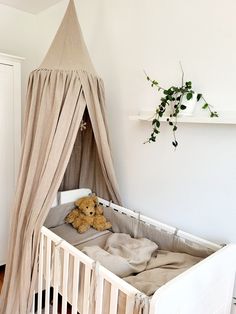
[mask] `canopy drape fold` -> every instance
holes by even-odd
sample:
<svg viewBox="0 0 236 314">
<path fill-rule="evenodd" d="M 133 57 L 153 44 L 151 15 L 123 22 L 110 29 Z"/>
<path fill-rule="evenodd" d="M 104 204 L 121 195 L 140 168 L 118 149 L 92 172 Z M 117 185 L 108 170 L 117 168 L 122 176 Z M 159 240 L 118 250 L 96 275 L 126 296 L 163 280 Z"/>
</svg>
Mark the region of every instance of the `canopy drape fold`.
<svg viewBox="0 0 236 314">
<path fill-rule="evenodd" d="M 70 159 L 72 151 L 84 144 L 85 148 L 77 153 L 79 167 L 78 176 L 79 185 L 88 184 L 101 196 L 120 203 L 120 199 L 110 150 L 105 112 L 105 102 L 103 82 L 96 74 L 87 51 L 76 15 L 74 4 L 71 0 L 66 13 L 49 51 L 41 67 L 31 73 L 28 82 L 21 163 L 18 178 L 14 204 L 11 214 L 11 225 L 9 249 L 4 284 L 1 296 L 0 307 L 0 314 L 26 314 L 30 313 L 37 272 L 38 248 L 40 230 L 46 218 L 60 185 L 63 187 L 63 177 Z M 90 130 L 81 143 L 76 143 L 82 139 L 79 129 L 85 111 L 89 120 Z"/>
</svg>

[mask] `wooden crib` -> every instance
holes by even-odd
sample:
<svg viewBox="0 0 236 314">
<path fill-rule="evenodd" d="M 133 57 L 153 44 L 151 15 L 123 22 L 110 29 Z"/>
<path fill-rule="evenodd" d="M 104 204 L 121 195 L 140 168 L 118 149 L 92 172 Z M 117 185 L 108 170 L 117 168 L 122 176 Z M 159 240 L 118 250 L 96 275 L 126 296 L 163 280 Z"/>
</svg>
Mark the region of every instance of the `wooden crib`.
<svg viewBox="0 0 236 314">
<path fill-rule="evenodd" d="M 213 251 L 214 253 L 167 283 L 157 290 L 152 297 L 148 297 L 89 257 L 44 226 L 41 231 L 37 284 L 33 301 L 32 313 L 43 314 L 55 313 L 90 314 L 140 314 L 229 314 L 231 310 L 236 266 L 236 245 L 231 244 L 222 246 L 207 241 L 145 216 L 132 210 L 114 204 L 99 197 L 99 202 L 104 206 L 108 207 L 130 219 L 137 219 L 147 226 L 169 235 L 173 235 L 188 245 L 193 244 Z M 80 197 L 91 193 L 88 189 L 59 192 L 54 205 L 72 202 Z M 62 298 L 59 312 L 58 301 L 59 294 Z M 69 303 L 71 307 L 71 313 L 67 309 Z"/>
</svg>

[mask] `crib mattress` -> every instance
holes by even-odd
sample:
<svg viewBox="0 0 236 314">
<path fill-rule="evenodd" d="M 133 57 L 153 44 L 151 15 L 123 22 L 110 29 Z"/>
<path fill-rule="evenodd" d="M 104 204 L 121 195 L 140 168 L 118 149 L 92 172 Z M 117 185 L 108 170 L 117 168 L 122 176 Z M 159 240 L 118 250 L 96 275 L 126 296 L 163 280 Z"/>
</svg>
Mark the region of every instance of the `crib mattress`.
<svg viewBox="0 0 236 314">
<path fill-rule="evenodd" d="M 50 230 L 68 242 L 72 245 L 80 249 L 83 245 L 83 243 L 88 243 L 85 245 L 89 245 L 89 241 L 96 239 L 100 239 L 101 240 L 101 244 L 103 243 L 102 240 L 103 238 L 99 238 L 101 237 L 112 233 L 108 230 L 102 231 L 98 231 L 92 228 L 91 228 L 87 231 L 86 232 L 81 234 L 69 224 L 64 223 L 56 227 L 50 228 Z M 103 241 L 106 241 L 106 237 L 105 236 Z M 91 244 L 94 245 L 100 245 L 98 244 Z"/>
</svg>

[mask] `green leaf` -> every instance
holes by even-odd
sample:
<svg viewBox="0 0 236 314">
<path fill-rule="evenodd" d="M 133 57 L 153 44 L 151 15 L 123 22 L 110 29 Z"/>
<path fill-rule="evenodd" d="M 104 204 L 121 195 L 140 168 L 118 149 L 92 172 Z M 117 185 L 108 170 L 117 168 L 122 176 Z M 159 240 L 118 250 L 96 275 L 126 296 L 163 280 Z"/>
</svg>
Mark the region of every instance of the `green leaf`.
<svg viewBox="0 0 236 314">
<path fill-rule="evenodd" d="M 159 121 L 157 119 L 153 119 L 152 124 L 153 125 L 157 123 L 155 122 Z"/>
<path fill-rule="evenodd" d="M 177 129 L 177 126 L 175 125 L 173 128 L 174 133 Z"/>
<path fill-rule="evenodd" d="M 185 105 L 181 105 L 180 108 L 181 110 L 185 110 L 187 107 Z"/>
<path fill-rule="evenodd" d="M 186 97 L 188 101 L 189 100 L 193 97 L 193 94 L 191 93 L 187 93 Z"/>
<path fill-rule="evenodd" d="M 198 101 L 202 98 L 202 94 L 197 94 L 197 101 Z"/>
<path fill-rule="evenodd" d="M 173 124 L 173 122 L 169 121 L 169 125 L 172 126 Z"/>
<path fill-rule="evenodd" d="M 218 113 L 215 111 L 213 112 L 211 112 L 210 116 L 211 118 L 215 117 L 219 117 Z"/>
<path fill-rule="evenodd" d="M 179 88 L 177 87 L 172 87 L 172 89 L 175 93 L 179 92 Z"/>
<path fill-rule="evenodd" d="M 176 147 L 178 146 L 178 142 L 176 140 L 172 142 L 172 144 L 175 148 Z"/>
<path fill-rule="evenodd" d="M 156 129 L 154 129 L 154 132 L 157 134 L 160 132 Z"/>
<path fill-rule="evenodd" d="M 192 82 L 191 81 L 187 81 L 189 82 L 185 82 L 187 83 L 185 84 L 187 88 L 191 88 L 192 86 Z"/>
<path fill-rule="evenodd" d="M 156 123 L 156 127 L 159 128 L 160 126 L 160 121 L 157 120 Z"/>
<path fill-rule="evenodd" d="M 207 104 L 209 103 L 205 103 L 202 107 L 202 109 L 207 109 L 209 105 Z"/>
</svg>

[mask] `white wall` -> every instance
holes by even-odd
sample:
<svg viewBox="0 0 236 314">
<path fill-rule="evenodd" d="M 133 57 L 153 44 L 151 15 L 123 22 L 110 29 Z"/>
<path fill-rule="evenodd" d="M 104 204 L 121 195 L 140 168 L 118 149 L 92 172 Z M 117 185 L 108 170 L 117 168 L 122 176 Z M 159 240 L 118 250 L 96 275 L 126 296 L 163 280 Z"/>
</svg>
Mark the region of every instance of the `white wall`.
<svg viewBox="0 0 236 314">
<path fill-rule="evenodd" d="M 27 81 L 28 75 L 30 71 L 36 67 L 37 63 L 37 45 L 35 44 L 37 36 L 37 27 L 36 23 L 35 16 L 13 8 L 0 4 L 0 52 L 18 56 L 26 58 L 22 65 L 22 84 L 23 94 L 22 98 L 24 102 L 25 96 L 24 97 Z"/>
<path fill-rule="evenodd" d="M 147 145 L 142 144 L 150 132 L 150 125 L 145 122 L 130 121 L 128 116 L 142 109 L 152 108 L 158 99 L 146 82 L 143 72 L 143 68 L 164 85 L 178 83 L 180 79 L 179 59 L 185 68 L 186 79 L 192 80 L 196 90 L 203 92 L 208 101 L 219 110 L 235 110 L 236 56 L 236 20 L 234 15 L 236 4 L 234 0 L 221 1 L 217 0 L 190 0 L 186 1 L 154 0 L 143 1 L 139 0 L 79 0 L 78 5 L 78 13 L 86 41 L 96 68 L 105 81 L 110 130 L 115 166 L 125 206 L 140 210 L 148 215 L 185 230 L 218 242 L 236 242 L 235 224 L 236 220 L 235 195 L 236 179 L 236 126 L 185 124 L 179 125 L 178 137 L 180 143 L 178 149 L 174 153 L 171 143 L 171 135 L 164 124 L 158 143 Z M 58 26 L 67 4 L 66 0 L 36 16 L 38 47 L 31 52 L 36 54 L 34 61 L 43 57 Z M 21 48 L 22 43 L 19 38 L 15 43 Z"/>
</svg>

